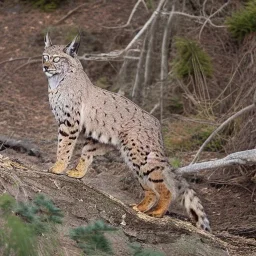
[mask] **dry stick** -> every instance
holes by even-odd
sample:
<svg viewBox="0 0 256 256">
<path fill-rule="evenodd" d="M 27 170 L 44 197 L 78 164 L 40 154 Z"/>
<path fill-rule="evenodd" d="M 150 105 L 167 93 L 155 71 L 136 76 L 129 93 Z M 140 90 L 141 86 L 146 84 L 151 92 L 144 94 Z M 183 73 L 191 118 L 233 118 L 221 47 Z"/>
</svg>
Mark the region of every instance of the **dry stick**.
<svg viewBox="0 0 256 256">
<path fill-rule="evenodd" d="M 131 48 L 136 41 L 142 36 L 149 26 L 155 17 L 160 11 L 166 0 L 161 0 L 159 3 L 157 8 L 153 13 L 149 19 L 144 25 L 140 31 L 138 33 L 131 41 L 127 46 L 124 51 L 126 51 Z"/>
<path fill-rule="evenodd" d="M 207 18 L 206 19 L 200 30 L 199 35 L 199 40 L 201 39 L 201 35 L 204 28 L 208 22 L 211 24 L 211 20 L 210 19 L 223 10 L 230 2 L 230 0 L 229 0 L 216 11 Z"/>
<path fill-rule="evenodd" d="M 207 19 L 209 18 L 207 18 L 203 16 L 197 16 L 186 13 L 184 12 L 176 11 L 172 14 L 177 15 L 179 15 L 193 19 L 200 20 L 198 21 L 202 20 L 208 20 L 208 23 L 209 22 L 211 26 L 218 28 L 224 28 L 228 26 L 223 25 L 216 25 L 210 20 Z M 170 12 L 161 12 L 161 14 L 165 15 L 169 15 Z"/>
<path fill-rule="evenodd" d="M 116 26 L 112 27 L 102 26 L 103 28 L 112 29 L 124 28 L 130 25 L 132 19 L 136 11 L 137 10 L 140 3 L 144 3 L 143 5 L 146 6 L 144 5 L 145 3 L 144 0 L 138 0 L 134 6 L 126 23 L 126 24 L 120 26 Z"/>
<path fill-rule="evenodd" d="M 63 17 L 54 23 L 54 25 L 58 25 L 59 24 L 66 19 L 72 14 L 78 10 L 86 5 L 88 3 L 84 3 L 71 10 Z"/>
<path fill-rule="evenodd" d="M 147 42 L 147 34 L 144 40 L 139 60 L 137 67 L 137 70 L 133 87 L 132 92 L 132 99 L 135 103 L 139 104 L 141 103 L 142 95 L 144 80 L 144 70 L 143 72 L 145 60 L 147 51 L 146 52 Z"/>
<path fill-rule="evenodd" d="M 221 159 L 214 160 L 210 161 L 192 164 L 191 164 L 187 166 L 176 169 L 177 174 L 178 173 L 187 173 L 196 172 L 204 170 L 208 170 L 215 169 L 221 167 L 233 166 L 234 165 L 256 164 L 256 149 L 251 149 L 253 150 L 248 150 L 236 152 L 229 155 Z"/>
<path fill-rule="evenodd" d="M 174 6 L 173 4 L 172 10 L 168 18 L 166 26 L 164 31 L 163 38 L 161 53 L 161 64 L 160 83 L 160 121 L 162 124 L 163 116 L 163 93 L 164 87 L 166 83 L 166 80 L 168 76 L 168 45 L 170 38 L 169 38 L 172 22 L 173 18 Z"/>
<path fill-rule="evenodd" d="M 28 61 L 27 63 L 23 64 L 16 68 L 13 72 L 16 72 L 22 68 L 28 65 L 37 63 L 41 63 L 41 60 L 36 60 L 32 61 Z"/>
<path fill-rule="evenodd" d="M 194 158 L 190 164 L 190 165 L 194 164 L 205 147 L 217 133 L 221 130 L 229 123 L 236 118 L 245 113 L 255 108 L 255 106 L 256 105 L 252 104 L 248 106 L 239 111 L 230 117 L 225 121 L 215 130 L 214 131 L 207 139 L 202 145 L 198 151 Z"/>
<path fill-rule="evenodd" d="M 120 95 L 124 95 L 125 87 L 126 74 L 127 74 L 128 59 L 124 58 L 124 61 L 121 67 L 117 76 L 117 82 L 118 92 Z"/>
<path fill-rule="evenodd" d="M 203 15 L 206 16 L 205 9 L 206 4 L 208 0 L 204 0 L 202 10 Z"/>
<path fill-rule="evenodd" d="M 224 94 L 229 87 L 233 81 L 234 78 L 236 74 L 239 70 L 240 66 L 241 66 L 242 62 L 249 52 L 246 52 L 242 57 L 237 66 L 235 70 L 230 78 L 230 79 L 226 86 L 214 101 L 213 104 L 214 105 L 218 99 L 220 99 L 221 96 L 224 95 Z"/>
<path fill-rule="evenodd" d="M 154 43 L 155 41 L 156 27 L 159 20 L 160 13 L 158 13 L 154 18 L 152 21 L 152 23 L 149 31 L 150 37 L 149 36 L 148 48 L 145 62 L 145 66 L 144 81 L 146 87 L 150 82 L 152 67 L 152 58 Z"/>
<path fill-rule="evenodd" d="M 160 103 L 159 103 L 155 104 L 155 105 L 149 113 L 152 115 L 160 105 Z"/>
<path fill-rule="evenodd" d="M 25 57 L 13 58 L 11 57 L 10 59 L 0 62 L 0 65 L 10 62 L 18 61 L 25 60 L 29 61 L 31 59 L 37 58 L 41 58 L 41 56 L 34 56 L 32 57 Z"/>
</svg>

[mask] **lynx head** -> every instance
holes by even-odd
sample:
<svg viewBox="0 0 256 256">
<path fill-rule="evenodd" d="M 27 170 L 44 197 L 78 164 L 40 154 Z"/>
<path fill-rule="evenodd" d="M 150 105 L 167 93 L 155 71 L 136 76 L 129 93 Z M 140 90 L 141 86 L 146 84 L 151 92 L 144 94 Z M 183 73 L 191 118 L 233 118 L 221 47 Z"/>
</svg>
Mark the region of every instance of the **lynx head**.
<svg viewBox="0 0 256 256">
<path fill-rule="evenodd" d="M 77 53 L 80 43 L 80 36 L 78 35 L 74 38 L 72 42 L 65 46 L 61 45 L 52 45 L 52 44 L 51 40 L 47 32 L 45 39 L 45 49 L 43 53 L 42 63 L 43 65 L 43 70 L 48 78 L 52 77 L 59 74 L 63 74 L 64 72 L 76 67 L 77 65 L 81 65 L 77 57 Z"/>
</svg>

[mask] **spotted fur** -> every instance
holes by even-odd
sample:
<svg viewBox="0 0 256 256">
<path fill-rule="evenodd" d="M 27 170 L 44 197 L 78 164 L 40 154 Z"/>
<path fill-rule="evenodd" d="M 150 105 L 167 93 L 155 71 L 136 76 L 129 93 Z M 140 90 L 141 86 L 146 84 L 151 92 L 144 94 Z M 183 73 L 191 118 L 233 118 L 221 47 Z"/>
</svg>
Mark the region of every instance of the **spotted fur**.
<svg viewBox="0 0 256 256">
<path fill-rule="evenodd" d="M 84 133 L 86 140 L 77 168 L 67 171 L 68 176 L 76 178 L 83 178 L 95 155 L 101 155 L 114 148 L 120 150 L 125 162 L 136 175 L 145 193 L 145 197 L 134 209 L 155 217 L 163 217 L 172 201 L 179 200 L 182 204 L 191 218 L 195 220 L 197 227 L 210 231 L 209 222 L 199 199 L 183 178 L 174 173 L 165 155 L 164 150 L 160 124 L 158 120 L 128 99 L 120 95 L 104 90 L 93 85 L 85 73 L 77 56 L 77 52 L 80 40 L 77 36 L 68 46 L 52 45 L 48 34 L 45 39 L 45 50 L 43 54 L 43 70 L 48 78 L 49 92 L 49 99 L 51 107 L 59 126 L 57 161 L 49 171 L 61 174 L 66 170 L 79 134 Z"/>
</svg>

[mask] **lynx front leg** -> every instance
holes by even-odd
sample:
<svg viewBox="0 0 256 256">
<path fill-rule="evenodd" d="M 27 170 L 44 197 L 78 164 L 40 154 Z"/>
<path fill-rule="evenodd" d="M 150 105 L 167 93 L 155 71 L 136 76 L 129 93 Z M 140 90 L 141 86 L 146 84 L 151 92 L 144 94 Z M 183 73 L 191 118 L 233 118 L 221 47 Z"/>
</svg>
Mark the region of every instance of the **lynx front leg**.
<svg viewBox="0 0 256 256">
<path fill-rule="evenodd" d="M 112 149 L 109 145 L 101 143 L 91 138 L 87 138 L 84 147 L 83 146 L 81 157 L 77 165 L 74 169 L 67 171 L 67 176 L 80 179 L 81 178 L 83 178 L 88 170 L 89 167 L 93 161 L 93 157 L 99 155 L 103 155 Z"/>
<path fill-rule="evenodd" d="M 70 128 L 65 125 L 66 124 L 61 124 L 59 127 L 58 141 L 57 156 L 57 160 L 55 164 L 48 171 L 57 174 L 62 174 L 67 167 L 72 155 L 77 139 L 79 133 L 78 128 L 74 127 Z"/>
</svg>

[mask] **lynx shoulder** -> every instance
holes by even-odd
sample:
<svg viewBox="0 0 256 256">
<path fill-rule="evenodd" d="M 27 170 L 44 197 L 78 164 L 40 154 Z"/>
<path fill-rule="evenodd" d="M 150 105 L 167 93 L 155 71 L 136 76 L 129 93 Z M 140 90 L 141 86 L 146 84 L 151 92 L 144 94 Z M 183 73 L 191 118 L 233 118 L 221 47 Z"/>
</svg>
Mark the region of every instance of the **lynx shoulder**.
<svg viewBox="0 0 256 256">
<path fill-rule="evenodd" d="M 154 217 L 162 217 L 168 209 L 172 201 L 179 200 L 199 228 L 210 231 L 209 222 L 200 200 L 185 180 L 173 171 L 165 155 L 160 125 L 158 120 L 125 97 L 99 88 L 93 85 L 84 71 L 77 55 L 80 39 L 78 35 L 69 45 L 53 45 L 47 33 L 45 39 L 45 49 L 43 53 L 43 70 L 48 79 L 49 101 L 53 112 L 58 123 L 58 138 L 57 161 L 50 169 L 52 173 L 61 174 L 65 172 L 69 177 L 78 178 L 84 177 L 95 156 L 104 154 L 114 148 L 119 150 L 125 162 L 137 177 L 145 193 L 145 197 L 134 209 Z M 84 133 L 85 141 L 81 156 L 75 169 L 67 170 L 79 133 Z"/>
</svg>

